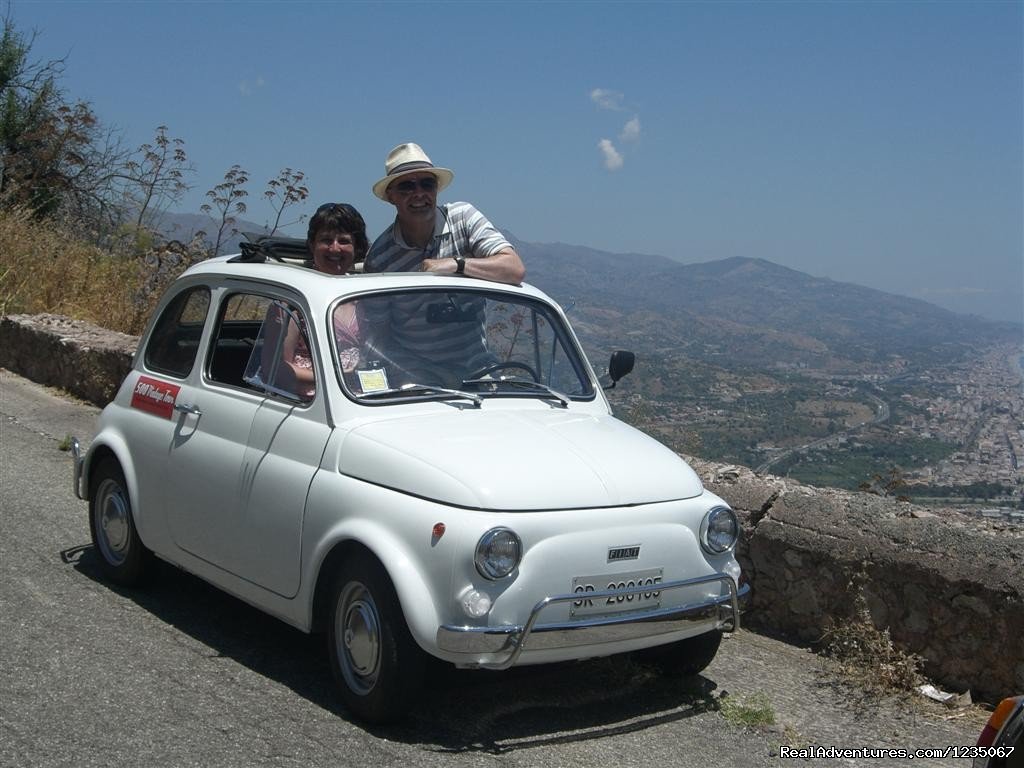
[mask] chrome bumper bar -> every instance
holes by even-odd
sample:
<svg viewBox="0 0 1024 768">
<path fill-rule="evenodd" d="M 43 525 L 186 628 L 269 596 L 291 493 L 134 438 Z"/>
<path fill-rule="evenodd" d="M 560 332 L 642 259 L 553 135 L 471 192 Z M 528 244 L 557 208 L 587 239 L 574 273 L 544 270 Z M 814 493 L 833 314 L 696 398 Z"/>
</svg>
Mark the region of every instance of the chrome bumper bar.
<svg viewBox="0 0 1024 768">
<path fill-rule="evenodd" d="M 73 480 L 74 492 L 77 498 L 84 500 L 87 498 L 83 494 L 82 483 L 82 479 L 84 467 L 84 458 L 82 455 L 80 444 L 77 438 L 71 436 L 69 451 L 73 460 Z"/>
<path fill-rule="evenodd" d="M 437 632 L 437 644 L 440 650 L 459 653 L 490 654 L 508 653 L 507 657 L 499 662 L 480 663 L 473 666 L 490 669 L 506 669 L 514 665 L 528 645 L 530 650 L 543 650 L 577 646 L 595 645 L 675 632 L 686 628 L 694 623 L 715 621 L 719 628 L 735 631 L 740 627 L 740 603 L 749 597 L 750 588 L 748 584 L 738 587 L 732 577 L 724 574 L 708 576 L 660 584 L 659 588 L 662 592 L 718 582 L 726 586 L 728 594 L 700 602 L 649 611 L 615 614 L 570 622 L 550 624 L 537 624 L 541 612 L 553 604 L 579 601 L 580 595 L 575 593 L 544 598 L 534 606 L 525 625 L 486 627 L 442 625 Z M 636 594 L 650 591 L 650 586 L 639 586 L 634 588 L 588 592 L 586 597 L 594 600 L 626 594 Z"/>
</svg>

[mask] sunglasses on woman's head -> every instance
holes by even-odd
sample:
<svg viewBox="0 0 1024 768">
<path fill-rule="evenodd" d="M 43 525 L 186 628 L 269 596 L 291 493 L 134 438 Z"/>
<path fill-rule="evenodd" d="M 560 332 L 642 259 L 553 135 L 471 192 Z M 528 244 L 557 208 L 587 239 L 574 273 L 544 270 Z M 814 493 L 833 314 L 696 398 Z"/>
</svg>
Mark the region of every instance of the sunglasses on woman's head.
<svg viewBox="0 0 1024 768">
<path fill-rule="evenodd" d="M 342 203 L 325 203 L 317 208 L 314 215 L 319 215 L 317 214 L 335 209 L 347 214 L 351 214 L 354 210 L 350 205 Z"/>
<path fill-rule="evenodd" d="M 436 191 L 438 184 L 436 177 L 432 175 L 416 180 L 406 180 L 394 183 L 393 187 L 399 192 L 404 194 L 408 194 L 416 191 L 417 187 L 421 190 L 427 192 Z"/>
</svg>

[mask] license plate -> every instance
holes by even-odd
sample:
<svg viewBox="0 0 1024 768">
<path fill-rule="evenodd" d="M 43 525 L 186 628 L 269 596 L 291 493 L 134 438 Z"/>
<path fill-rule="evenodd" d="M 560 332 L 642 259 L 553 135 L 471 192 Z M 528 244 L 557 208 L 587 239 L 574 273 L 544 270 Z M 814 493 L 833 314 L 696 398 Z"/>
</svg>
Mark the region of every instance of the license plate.
<svg viewBox="0 0 1024 768">
<path fill-rule="evenodd" d="M 635 572 L 574 577 L 572 584 L 572 593 L 581 595 L 579 599 L 570 604 L 570 616 L 580 616 L 612 613 L 622 611 L 639 610 L 659 607 L 661 593 L 657 586 L 662 583 L 663 569 L 658 568 Z M 588 593 L 636 588 L 643 587 L 643 591 L 626 594 L 619 594 L 601 598 L 586 597 Z"/>
</svg>

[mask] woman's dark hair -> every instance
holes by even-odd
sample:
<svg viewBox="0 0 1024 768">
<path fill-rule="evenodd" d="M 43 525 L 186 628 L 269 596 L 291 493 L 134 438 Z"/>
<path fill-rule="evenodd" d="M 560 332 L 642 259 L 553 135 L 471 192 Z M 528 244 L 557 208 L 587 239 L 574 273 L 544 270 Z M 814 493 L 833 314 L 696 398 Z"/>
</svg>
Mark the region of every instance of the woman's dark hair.
<svg viewBox="0 0 1024 768">
<path fill-rule="evenodd" d="M 309 223 L 307 235 L 307 245 L 312 253 L 313 242 L 321 230 L 339 231 L 347 233 L 353 237 L 355 249 L 355 262 L 361 262 L 365 257 L 369 247 L 364 219 L 354 207 L 346 203 L 327 203 L 319 207 L 311 218 Z"/>
</svg>

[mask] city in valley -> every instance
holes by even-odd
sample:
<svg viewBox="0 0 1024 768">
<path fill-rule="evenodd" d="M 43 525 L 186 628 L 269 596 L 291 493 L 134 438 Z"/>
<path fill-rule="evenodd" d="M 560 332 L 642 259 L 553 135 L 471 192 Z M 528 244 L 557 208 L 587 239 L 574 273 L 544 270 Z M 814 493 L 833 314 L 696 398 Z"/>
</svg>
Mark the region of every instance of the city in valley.
<svg viewBox="0 0 1024 768">
<path fill-rule="evenodd" d="M 650 359 L 658 379 L 640 376 L 634 391 L 613 402 L 618 413 L 676 450 L 714 460 L 740 463 L 764 472 L 786 476 L 815 485 L 858 489 L 935 505 L 959 507 L 977 514 L 1024 524 L 1024 351 L 1019 344 L 1006 343 L 979 350 L 950 364 L 931 362 L 925 368 L 894 355 L 873 372 L 807 370 L 784 363 L 766 371 L 727 370 L 689 360 Z M 672 370 L 685 366 L 693 384 L 685 388 L 664 385 Z"/>
</svg>

